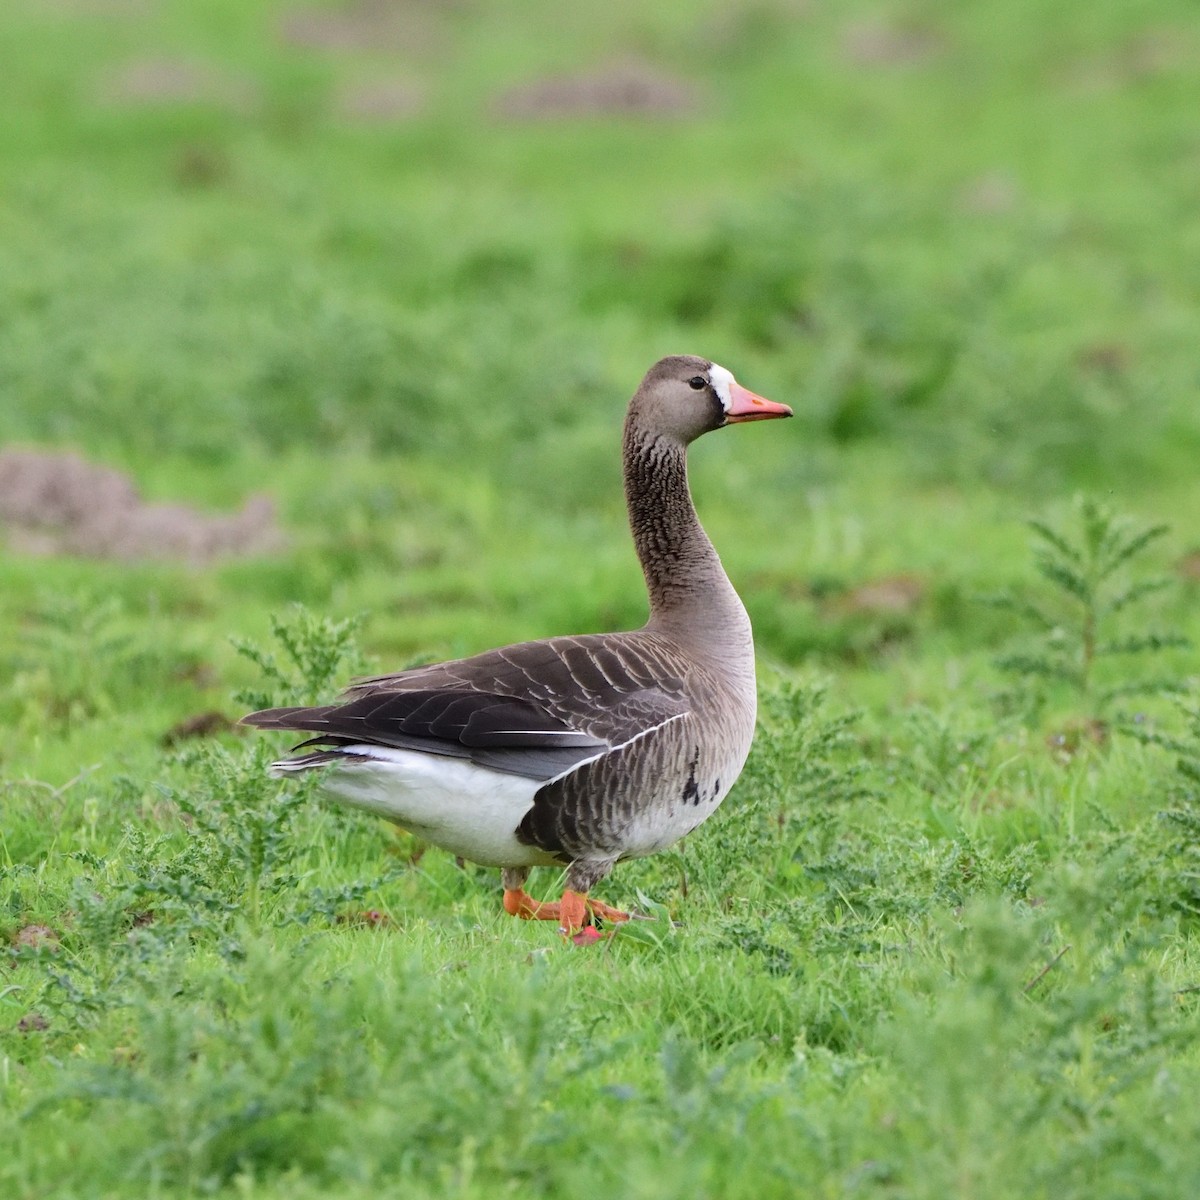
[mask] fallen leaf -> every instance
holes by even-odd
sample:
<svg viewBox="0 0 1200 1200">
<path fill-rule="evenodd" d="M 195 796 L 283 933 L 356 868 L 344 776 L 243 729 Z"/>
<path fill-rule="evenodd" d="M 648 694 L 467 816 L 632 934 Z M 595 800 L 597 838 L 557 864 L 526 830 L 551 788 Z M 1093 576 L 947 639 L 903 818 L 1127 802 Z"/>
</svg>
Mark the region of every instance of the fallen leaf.
<svg viewBox="0 0 1200 1200">
<path fill-rule="evenodd" d="M 46 925 L 36 924 L 29 924 L 18 930 L 12 939 L 13 945 L 18 947 L 37 948 L 46 947 L 53 950 L 58 948 L 60 941 L 59 936 L 56 931 Z"/>
</svg>

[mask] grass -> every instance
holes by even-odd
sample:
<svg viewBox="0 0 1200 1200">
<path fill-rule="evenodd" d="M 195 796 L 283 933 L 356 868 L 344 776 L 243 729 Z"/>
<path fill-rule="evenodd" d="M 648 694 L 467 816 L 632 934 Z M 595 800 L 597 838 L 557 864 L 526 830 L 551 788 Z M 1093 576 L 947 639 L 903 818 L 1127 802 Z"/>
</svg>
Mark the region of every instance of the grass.
<svg viewBox="0 0 1200 1200">
<path fill-rule="evenodd" d="M 6 442 L 78 452 L 129 473 L 146 497 L 229 511 L 266 489 L 289 539 L 278 555 L 198 567 L 0 552 L 0 1182 L 5 1196 L 547 1196 L 1192 1197 L 1200 1187 L 1197 613 L 1195 129 L 1200 29 L 1190 6 L 888 3 L 562 6 L 398 5 L 395 25 L 325 47 L 295 40 L 297 14 L 342 12 L 330 4 L 62 5 L 16 0 L 0 16 L 7 60 L 0 82 L 0 405 Z M 356 669 L 466 653 L 523 637 L 637 625 L 644 604 L 621 513 L 616 445 L 624 399 L 658 355 L 709 354 L 799 419 L 706 438 L 692 456 L 696 502 L 756 622 L 763 704 L 756 749 L 728 805 L 680 848 L 617 870 L 604 897 L 656 915 L 586 953 L 500 915 L 498 878 L 264 776 L 274 743 L 230 734 L 163 745 L 186 717 L 331 692 Z M 672 117 L 505 120 L 495 97 L 532 77 L 644 61 L 693 87 L 696 109 Z M 362 122 L 342 102 L 362 82 L 403 82 L 420 92 L 415 116 Z M 188 63 L 199 92 L 135 96 L 130 64 Z M 1127 539 L 1156 532 L 1106 573 L 1100 518 Z"/>
</svg>

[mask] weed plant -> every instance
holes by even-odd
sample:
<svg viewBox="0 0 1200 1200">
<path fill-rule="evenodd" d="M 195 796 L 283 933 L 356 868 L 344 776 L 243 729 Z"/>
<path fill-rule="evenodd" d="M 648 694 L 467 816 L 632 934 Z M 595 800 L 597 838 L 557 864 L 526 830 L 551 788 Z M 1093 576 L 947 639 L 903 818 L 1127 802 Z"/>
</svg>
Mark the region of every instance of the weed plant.
<svg viewBox="0 0 1200 1200">
<path fill-rule="evenodd" d="M 262 680 L 259 690 L 244 690 L 234 698 L 250 708 L 315 705 L 349 683 L 349 676 L 362 671 L 365 661 L 356 640 L 356 634 L 362 623 L 361 617 L 339 621 L 319 616 L 297 604 L 285 618 L 272 617 L 271 633 L 283 657 L 282 664 L 277 653 L 259 647 L 246 639 L 234 639 L 235 650 L 258 669 Z"/>
<path fill-rule="evenodd" d="M 1046 707 L 1050 689 L 1056 686 L 1072 695 L 1076 718 L 1103 729 L 1117 702 L 1128 698 L 1178 694 L 1185 686 L 1183 679 L 1149 675 L 1141 664 L 1168 651 L 1189 648 L 1189 639 L 1178 631 L 1124 632 L 1118 617 L 1144 599 L 1173 585 L 1169 577 L 1135 577 L 1133 563 L 1169 532 L 1167 525 L 1139 526 L 1088 496 L 1079 496 L 1074 503 L 1076 531 L 1066 532 L 1037 519 L 1027 522 L 1035 537 L 1035 569 L 1052 590 L 1048 601 L 1036 601 L 1010 593 L 994 597 L 990 602 L 1015 613 L 1035 631 L 1027 649 L 1007 654 L 997 660 L 997 667 L 1020 680 L 1019 689 L 1003 698 L 1008 702 L 1036 714 Z"/>
<path fill-rule="evenodd" d="M 362 881 L 377 823 L 337 816 L 267 779 L 261 743 L 216 747 L 183 757 L 183 782 L 164 793 L 181 826 L 113 828 L 110 848 L 66 852 L 53 871 L 61 896 L 15 863 L 3 875 L 8 924 L 18 935 L 37 912 L 53 914 L 45 941 L 10 950 L 4 1001 L 19 1020 L 6 1037 L 8 1113 L 0 1129 L 26 1149 L 5 1159 L 9 1184 L 27 1190 L 102 1173 L 114 1194 L 211 1192 L 280 1186 L 358 1195 L 382 1186 L 470 1194 L 503 1177 L 547 1196 L 575 1186 L 625 1190 L 652 1178 L 657 1194 L 758 1195 L 832 1177 L 852 1195 L 894 1188 L 932 1197 L 966 1184 L 995 1195 L 996 1171 L 1020 1169 L 1023 1188 L 1071 1190 L 1091 1176 L 1097 1154 L 1118 1175 L 1168 1171 L 1191 1186 L 1186 1140 L 1199 1131 L 1177 1098 L 1196 1084 L 1196 1012 L 1183 950 L 1194 913 L 1193 833 L 1177 806 L 1123 826 L 1106 816 L 1062 841 L 1053 861 L 984 829 L 948 838 L 922 825 L 928 791 L 871 753 L 861 737 L 865 715 L 837 712 L 823 686 L 782 679 L 764 691 L 762 732 L 740 796 L 679 852 L 622 868 L 616 879 L 652 901 L 657 920 L 589 955 L 568 954 L 527 926 L 497 916 L 495 880 L 426 856 Z M 263 650 L 245 648 L 276 688 L 316 679 L 355 650 L 345 629 L 296 612 L 281 628 L 294 676 Z M 1195 781 L 1195 746 L 1181 739 L 1180 797 Z M 117 809 L 136 803 L 135 780 L 112 784 Z M 369 896 L 380 898 L 382 924 L 354 919 Z M 995 1127 L 998 1110 L 1024 1134 L 1017 1144 Z M 1120 1136 L 1136 1115 L 1152 1118 L 1136 1141 Z M 451 902 L 439 916 L 419 899 L 440 892 Z"/>
</svg>

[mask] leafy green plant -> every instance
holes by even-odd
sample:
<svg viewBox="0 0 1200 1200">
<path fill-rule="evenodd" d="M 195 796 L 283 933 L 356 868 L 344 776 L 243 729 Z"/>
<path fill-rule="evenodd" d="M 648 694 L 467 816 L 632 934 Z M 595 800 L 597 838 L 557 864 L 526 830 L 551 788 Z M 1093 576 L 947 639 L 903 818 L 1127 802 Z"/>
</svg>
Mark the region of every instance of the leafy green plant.
<svg viewBox="0 0 1200 1200">
<path fill-rule="evenodd" d="M 344 685 L 348 677 L 365 669 L 365 659 L 356 639 L 363 620 L 361 616 L 338 620 L 315 615 L 302 605 L 293 605 L 287 616 L 272 615 L 270 621 L 272 634 L 282 653 L 271 652 L 242 637 L 231 639 L 237 652 L 259 668 L 264 686 L 239 691 L 234 698 L 254 709 L 276 705 L 311 705 L 329 697 L 330 693 Z"/>
<path fill-rule="evenodd" d="M 304 924 L 318 915 L 332 920 L 340 906 L 360 899 L 398 873 L 398 866 L 376 878 L 333 887 L 315 886 L 305 893 L 310 903 L 276 907 L 268 918 L 263 908 L 264 899 L 297 890 L 309 869 L 310 841 L 300 830 L 316 780 L 282 785 L 267 772 L 273 752 L 268 742 L 259 738 L 249 745 L 232 749 L 212 743 L 184 749 L 179 756 L 188 783 L 163 790 L 189 823 L 193 838 L 203 837 L 220 867 L 215 883 L 255 927 L 266 921 Z M 237 651 L 260 668 L 263 685 L 240 692 L 237 699 L 259 708 L 281 703 L 311 704 L 328 695 L 366 663 L 355 637 L 362 618 L 335 620 L 317 616 L 297 604 L 286 617 L 272 616 L 271 625 L 280 653 L 235 638 Z M 172 896 L 177 888 L 157 871 L 142 886 Z M 357 819 L 352 815 L 330 810 L 321 818 L 332 825 Z"/>
<path fill-rule="evenodd" d="M 1012 592 L 989 598 L 989 603 L 1017 614 L 1032 628 L 1020 647 L 996 659 L 998 668 L 1017 679 L 1015 689 L 1003 697 L 1008 705 L 1034 715 L 1041 712 L 1055 686 L 1066 691 L 1083 721 L 1104 722 L 1112 716 L 1116 702 L 1127 697 L 1171 694 L 1180 690 L 1180 681 L 1167 675 L 1149 675 L 1135 666 L 1170 649 L 1189 646 L 1189 640 L 1175 631 L 1125 632 L 1120 617 L 1138 603 L 1170 586 L 1170 579 L 1135 575 L 1132 564 L 1169 531 L 1165 524 L 1143 526 L 1090 497 L 1079 496 L 1074 503 L 1074 529 L 1059 529 L 1037 518 L 1027 522 L 1034 535 L 1034 556 L 1036 571 L 1050 587 L 1047 596 L 1033 599 Z"/>
<path fill-rule="evenodd" d="M 1200 705 L 1194 700 L 1184 700 L 1179 704 L 1184 726 L 1180 731 L 1139 725 L 1129 727 L 1126 731 L 1144 744 L 1157 746 L 1174 757 L 1175 777 L 1168 790 L 1167 806 L 1158 813 L 1161 833 L 1160 844 L 1156 849 L 1160 874 L 1166 877 L 1174 907 L 1192 917 L 1200 917 Z"/>
<path fill-rule="evenodd" d="M 822 683 L 804 683 L 787 679 L 761 691 L 758 729 L 752 753 L 736 791 L 737 803 L 727 805 L 716 822 L 710 822 L 688 853 L 688 871 L 712 895 L 737 890 L 741 873 L 747 871 L 771 875 L 792 870 L 797 840 L 821 843 L 846 803 L 870 793 L 864 782 L 865 765 L 855 752 L 857 713 L 829 713 L 827 687 Z M 679 852 L 671 852 L 663 861 L 674 861 Z"/>
<path fill-rule="evenodd" d="M 829 713 L 828 687 L 823 681 L 806 685 L 788 678 L 761 695 L 758 729 L 753 757 L 748 765 L 747 778 L 754 789 L 756 811 L 770 815 L 780 836 L 790 825 L 819 823 L 837 806 L 871 793 L 865 782 L 866 765 L 857 750 L 856 728 L 861 718 L 857 712 Z"/>
<path fill-rule="evenodd" d="M 333 924 L 345 910 L 401 873 L 402 865 L 342 884 L 312 884 L 314 837 L 302 825 L 334 826 L 356 818 L 313 809 L 309 784 L 282 786 L 267 772 L 273 750 L 264 739 L 232 747 L 215 742 L 188 745 L 174 757 L 184 782 L 160 782 L 155 790 L 181 817 L 188 830 L 154 834 L 139 824 L 127 823 L 113 853 L 78 850 L 72 856 L 79 869 L 70 888 L 71 941 L 92 951 L 63 961 L 48 953 L 23 952 L 38 970 L 40 1003 L 60 1021 L 79 1027 L 97 1022 L 106 1012 L 134 1004 L 139 987 L 173 970 L 191 941 L 210 942 L 227 962 L 241 961 L 243 936 L 264 926 L 305 925 L 318 918 Z M 279 699 L 310 700 L 328 691 L 351 663 L 363 662 L 353 637 L 357 622 L 319 619 L 298 607 L 289 618 L 271 622 L 284 658 L 244 641 L 238 645 L 242 653 L 261 668 L 268 689 L 248 693 L 249 702 L 269 704 Z M 126 808 L 143 790 L 135 779 L 119 776 L 113 784 L 119 807 Z"/>
<path fill-rule="evenodd" d="M 1200 706 L 1190 705 L 1184 711 L 1189 722 L 1185 736 L 1166 740 L 1165 745 L 1177 753 L 1176 764 L 1178 779 L 1171 798 L 1172 802 L 1160 815 L 1172 833 L 1171 846 L 1175 861 L 1174 875 L 1178 886 L 1180 907 L 1194 917 L 1200 917 Z"/>
<path fill-rule="evenodd" d="M 304 840 L 295 827 L 299 811 L 309 802 L 310 788 L 283 788 L 267 773 L 272 751 L 264 742 L 232 751 L 213 743 L 185 751 L 181 760 L 189 776 L 186 786 L 168 789 L 167 794 L 191 824 L 193 836 L 204 835 L 222 865 L 216 880 L 231 898 L 242 904 L 252 925 L 259 925 L 263 898 L 295 887 L 299 881 L 300 861 L 305 854 Z"/>
<path fill-rule="evenodd" d="M 156 637 L 152 618 L 130 612 L 121 596 L 85 589 L 72 595 L 44 591 L 24 617 L 25 629 L 8 665 L 7 696 L 0 695 L 0 716 L 25 729 L 50 727 L 65 735 L 96 718 L 108 716 L 119 706 L 120 693 L 184 667 L 188 656 L 168 640 Z"/>
</svg>

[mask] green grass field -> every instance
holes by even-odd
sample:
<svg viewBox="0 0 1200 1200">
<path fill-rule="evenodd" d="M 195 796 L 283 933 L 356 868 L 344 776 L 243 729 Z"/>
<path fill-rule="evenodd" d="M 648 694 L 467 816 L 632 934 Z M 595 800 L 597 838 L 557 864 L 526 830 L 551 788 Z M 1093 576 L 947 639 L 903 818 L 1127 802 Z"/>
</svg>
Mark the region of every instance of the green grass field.
<svg viewBox="0 0 1200 1200">
<path fill-rule="evenodd" d="M 276 504 L 279 545 L 204 562 L 63 545 L 0 517 L 0 1192 L 7 1197 L 829 1197 L 1140 1200 L 1200 1195 L 1200 207 L 1200 19 L 1192 3 L 817 3 L 813 0 L 485 5 L 474 0 L 6 0 L 0 27 L 0 451 L 72 452 L 129 476 L 145 501 L 228 515 L 261 492 Z M 181 721 L 333 693 L 356 671 L 464 654 L 523 638 L 639 625 L 645 604 L 619 495 L 622 409 L 645 369 L 666 352 L 710 356 L 798 417 L 706 438 L 691 455 L 696 504 L 756 624 L 762 696 L 760 734 L 745 775 L 719 814 L 672 852 L 617 868 L 602 896 L 655 916 L 588 950 L 501 914 L 499 877 L 265 776 L 279 741 L 229 732 L 180 739 Z M 633 74 L 648 111 L 552 111 L 554 94 L 602 108 Z"/>
</svg>

